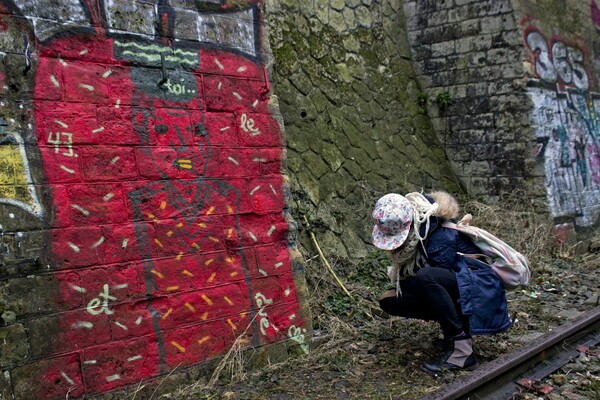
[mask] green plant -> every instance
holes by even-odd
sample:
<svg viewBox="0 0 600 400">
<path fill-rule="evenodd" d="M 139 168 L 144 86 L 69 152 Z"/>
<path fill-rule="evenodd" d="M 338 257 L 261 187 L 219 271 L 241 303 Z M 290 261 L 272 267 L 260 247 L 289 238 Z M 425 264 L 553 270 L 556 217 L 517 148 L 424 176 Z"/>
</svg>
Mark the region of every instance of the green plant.
<svg viewBox="0 0 600 400">
<path fill-rule="evenodd" d="M 417 103 L 420 107 L 425 108 L 427 104 L 428 98 L 428 94 L 425 92 L 419 92 L 417 95 Z"/>
<path fill-rule="evenodd" d="M 436 97 L 436 101 L 440 109 L 443 110 L 447 109 L 452 103 L 452 98 L 449 92 L 440 92 Z"/>
</svg>

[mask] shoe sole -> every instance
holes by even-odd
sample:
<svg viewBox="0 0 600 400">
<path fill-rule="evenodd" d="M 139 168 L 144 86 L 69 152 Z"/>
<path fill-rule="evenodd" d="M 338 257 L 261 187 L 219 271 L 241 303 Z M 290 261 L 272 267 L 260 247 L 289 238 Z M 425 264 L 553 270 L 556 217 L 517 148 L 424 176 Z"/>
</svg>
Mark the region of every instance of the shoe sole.
<svg viewBox="0 0 600 400">
<path fill-rule="evenodd" d="M 420 368 L 423 372 L 427 373 L 427 374 L 435 376 L 439 374 L 443 374 L 447 372 L 460 371 L 472 371 L 476 369 L 480 365 L 477 363 L 473 365 L 468 367 L 459 367 L 448 369 L 441 369 L 440 371 L 436 372 L 429 370 L 421 365 Z"/>
</svg>

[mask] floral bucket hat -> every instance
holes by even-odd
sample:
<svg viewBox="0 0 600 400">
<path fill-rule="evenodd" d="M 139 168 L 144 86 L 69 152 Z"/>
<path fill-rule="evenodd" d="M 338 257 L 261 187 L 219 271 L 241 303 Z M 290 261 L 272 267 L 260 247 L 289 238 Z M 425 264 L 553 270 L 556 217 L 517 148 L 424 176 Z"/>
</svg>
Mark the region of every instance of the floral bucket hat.
<svg viewBox="0 0 600 400">
<path fill-rule="evenodd" d="M 401 246 L 406 239 L 409 233 L 414 214 L 412 204 L 403 196 L 395 193 L 391 193 L 382 197 L 378 200 L 372 213 L 372 217 L 376 224 L 375 225 L 372 232 L 373 245 L 382 250 L 392 250 Z"/>
</svg>

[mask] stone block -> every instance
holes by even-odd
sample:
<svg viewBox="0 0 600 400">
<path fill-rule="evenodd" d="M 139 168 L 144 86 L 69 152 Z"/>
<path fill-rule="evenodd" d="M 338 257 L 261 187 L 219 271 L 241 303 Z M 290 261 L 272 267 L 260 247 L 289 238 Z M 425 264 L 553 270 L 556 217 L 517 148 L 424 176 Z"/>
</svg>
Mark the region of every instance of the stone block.
<svg viewBox="0 0 600 400">
<path fill-rule="evenodd" d="M 29 346 L 25 329 L 22 324 L 17 324 L 1 327 L 0 328 L 0 366 L 4 367 L 23 362 L 28 358 L 29 352 Z"/>
<path fill-rule="evenodd" d="M 48 275 L 31 275 L 27 277 L 14 278 L 0 283 L 0 294 L 4 301 L 6 309 L 13 311 L 20 318 L 33 314 L 45 313 L 59 309 L 71 309 L 82 305 L 82 298 L 81 293 L 74 289 L 80 286 L 79 278 L 77 274 L 71 272 Z"/>
<path fill-rule="evenodd" d="M 13 400 L 10 375 L 9 371 L 4 371 L 0 369 L 0 400 Z"/>
<path fill-rule="evenodd" d="M 12 370 L 11 376 L 14 393 L 14 400 L 51 399 L 55 399 L 76 398 L 84 394 L 83 382 L 80 371 L 79 355 L 73 354 L 57 358 L 41 360 L 34 363 L 22 365 Z"/>
</svg>

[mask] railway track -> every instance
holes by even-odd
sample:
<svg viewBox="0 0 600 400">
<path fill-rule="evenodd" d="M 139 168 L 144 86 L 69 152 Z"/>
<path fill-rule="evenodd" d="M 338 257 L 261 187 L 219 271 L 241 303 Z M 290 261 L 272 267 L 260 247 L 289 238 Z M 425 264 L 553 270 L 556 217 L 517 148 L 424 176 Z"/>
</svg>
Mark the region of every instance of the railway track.
<svg viewBox="0 0 600 400">
<path fill-rule="evenodd" d="M 423 398 L 421 400 L 431 400 L 476 399 L 495 400 L 512 399 L 519 391 L 519 386 L 516 382 L 526 380 L 538 381 L 550 375 L 563 366 L 571 359 L 580 353 L 575 349 L 580 345 L 591 347 L 597 345 L 600 341 L 600 307 L 597 307 L 578 318 L 571 321 L 536 339 L 535 343 L 525 346 L 481 366 L 473 372 L 456 380 Z"/>
</svg>

